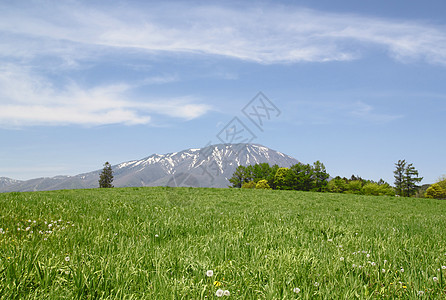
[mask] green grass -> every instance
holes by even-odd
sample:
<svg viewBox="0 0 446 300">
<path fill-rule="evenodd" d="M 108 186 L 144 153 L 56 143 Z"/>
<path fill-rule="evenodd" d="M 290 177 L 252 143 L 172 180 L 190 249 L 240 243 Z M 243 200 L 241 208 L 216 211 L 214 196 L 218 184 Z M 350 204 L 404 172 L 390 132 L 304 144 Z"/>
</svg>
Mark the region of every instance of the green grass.
<svg viewBox="0 0 446 300">
<path fill-rule="evenodd" d="M 446 265 L 446 201 L 408 198 L 382 197 L 303 192 L 229 189 L 161 188 L 125 188 L 0 194 L 0 274 L 0 299 L 203 299 L 216 298 L 217 289 L 229 290 L 233 299 L 421 299 L 446 298 L 445 270 L 441 268 Z M 206 277 L 206 270 L 213 270 L 213 277 Z M 300 288 L 300 293 L 292 292 L 294 288 Z"/>
</svg>

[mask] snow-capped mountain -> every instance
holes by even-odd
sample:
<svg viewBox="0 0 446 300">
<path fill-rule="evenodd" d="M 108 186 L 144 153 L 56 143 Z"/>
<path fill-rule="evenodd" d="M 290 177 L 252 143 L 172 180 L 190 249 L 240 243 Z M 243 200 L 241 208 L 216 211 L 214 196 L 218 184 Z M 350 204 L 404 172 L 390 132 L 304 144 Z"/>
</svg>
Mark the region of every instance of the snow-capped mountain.
<svg viewBox="0 0 446 300">
<path fill-rule="evenodd" d="M 22 182 L 19 180 L 17 180 L 5 177 L 0 177 L 0 189 L 4 187 L 5 187 Z"/>
<path fill-rule="evenodd" d="M 246 166 L 258 163 L 268 163 L 272 165 L 276 164 L 282 167 L 288 167 L 299 162 L 295 159 L 279 152 L 257 144 L 218 144 L 199 149 L 190 149 L 178 152 L 161 155 L 155 154 L 140 160 L 129 161 L 112 166 L 114 173 L 114 186 L 119 187 L 160 186 L 181 186 L 204 187 L 228 187 L 229 181 L 236 168 L 240 165 Z M 74 176 L 59 176 L 51 178 L 41 178 L 20 182 L 0 188 L 0 192 L 13 191 L 27 191 L 90 188 L 98 187 L 98 181 L 101 170 Z"/>
</svg>

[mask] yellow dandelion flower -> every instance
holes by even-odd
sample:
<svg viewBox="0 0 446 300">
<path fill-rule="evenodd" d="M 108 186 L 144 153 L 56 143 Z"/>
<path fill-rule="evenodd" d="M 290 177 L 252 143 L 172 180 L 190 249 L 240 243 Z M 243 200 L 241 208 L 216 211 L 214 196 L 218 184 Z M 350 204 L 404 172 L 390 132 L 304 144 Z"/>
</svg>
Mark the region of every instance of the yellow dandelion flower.
<svg viewBox="0 0 446 300">
<path fill-rule="evenodd" d="M 217 281 L 214 281 L 214 286 L 219 287 L 217 286 L 221 286 L 221 282 Z"/>
<path fill-rule="evenodd" d="M 406 287 L 408 286 L 403 286 L 404 289 L 408 288 Z"/>
</svg>

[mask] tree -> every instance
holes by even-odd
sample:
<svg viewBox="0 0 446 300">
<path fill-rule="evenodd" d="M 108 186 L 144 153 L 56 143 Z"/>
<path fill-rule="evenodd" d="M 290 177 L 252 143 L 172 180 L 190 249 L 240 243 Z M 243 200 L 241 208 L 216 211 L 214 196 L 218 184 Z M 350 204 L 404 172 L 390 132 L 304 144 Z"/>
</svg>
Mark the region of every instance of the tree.
<svg viewBox="0 0 446 300">
<path fill-rule="evenodd" d="M 104 167 L 100 175 L 99 182 L 99 187 L 102 188 L 113 188 L 114 186 L 112 185 L 113 179 L 113 171 L 111 166 L 109 162 L 105 162 Z"/>
<path fill-rule="evenodd" d="M 397 195 L 410 197 L 410 196 L 414 195 L 419 187 L 417 184 L 422 181 L 423 177 L 419 177 L 419 173 L 415 168 L 412 163 L 407 164 L 406 160 L 399 160 L 395 165 L 396 168 L 394 172 L 395 184 L 396 191 Z"/>
<path fill-rule="evenodd" d="M 292 180 L 293 174 L 289 168 L 279 168 L 276 173 L 275 175 L 274 184 L 276 188 L 276 189 L 283 190 L 291 190 L 292 188 Z"/>
<path fill-rule="evenodd" d="M 324 192 L 327 185 L 328 184 L 327 179 L 329 178 L 329 174 L 326 171 L 326 169 L 323 163 L 322 164 L 319 160 L 313 163 L 314 179 L 314 184 L 313 191 Z"/>
<path fill-rule="evenodd" d="M 394 185 L 395 183 L 396 194 L 402 196 L 403 194 L 404 174 L 404 173 L 406 166 L 406 161 L 404 160 L 399 160 L 395 165 L 396 168 L 394 172 L 394 176 L 395 180 Z"/>
<path fill-rule="evenodd" d="M 342 193 L 346 191 L 348 186 L 347 180 L 338 176 L 328 182 L 327 189 L 329 192 L 334 193 Z"/>
<path fill-rule="evenodd" d="M 240 165 L 240 166 L 237 167 L 235 172 L 233 174 L 232 178 L 229 179 L 229 182 L 231 182 L 233 188 L 241 188 L 244 182 L 245 184 L 246 180 L 246 167 Z"/>
</svg>

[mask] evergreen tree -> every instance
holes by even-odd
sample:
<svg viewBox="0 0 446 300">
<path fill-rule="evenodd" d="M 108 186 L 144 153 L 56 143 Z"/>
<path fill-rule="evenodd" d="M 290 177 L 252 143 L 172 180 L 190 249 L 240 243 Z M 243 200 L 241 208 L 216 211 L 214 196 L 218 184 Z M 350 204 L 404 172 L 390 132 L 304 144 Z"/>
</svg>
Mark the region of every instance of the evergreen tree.
<svg viewBox="0 0 446 300">
<path fill-rule="evenodd" d="M 404 179 L 404 174 L 406 166 L 406 161 L 404 160 L 399 160 L 395 165 L 396 168 L 394 172 L 395 183 L 394 181 L 395 186 L 396 194 L 401 196 L 403 195 Z"/>
<path fill-rule="evenodd" d="M 111 166 L 109 162 L 105 162 L 104 167 L 100 175 L 99 184 L 99 188 L 113 188 L 114 186 L 112 185 L 113 179 L 113 171 Z"/>
<path fill-rule="evenodd" d="M 419 173 L 415 168 L 412 163 L 408 164 L 405 160 L 399 160 L 395 165 L 396 168 L 394 172 L 395 182 L 395 187 L 397 195 L 409 197 L 415 194 L 419 186 L 416 184 L 422 181 L 423 177 L 419 177 Z"/>
</svg>

